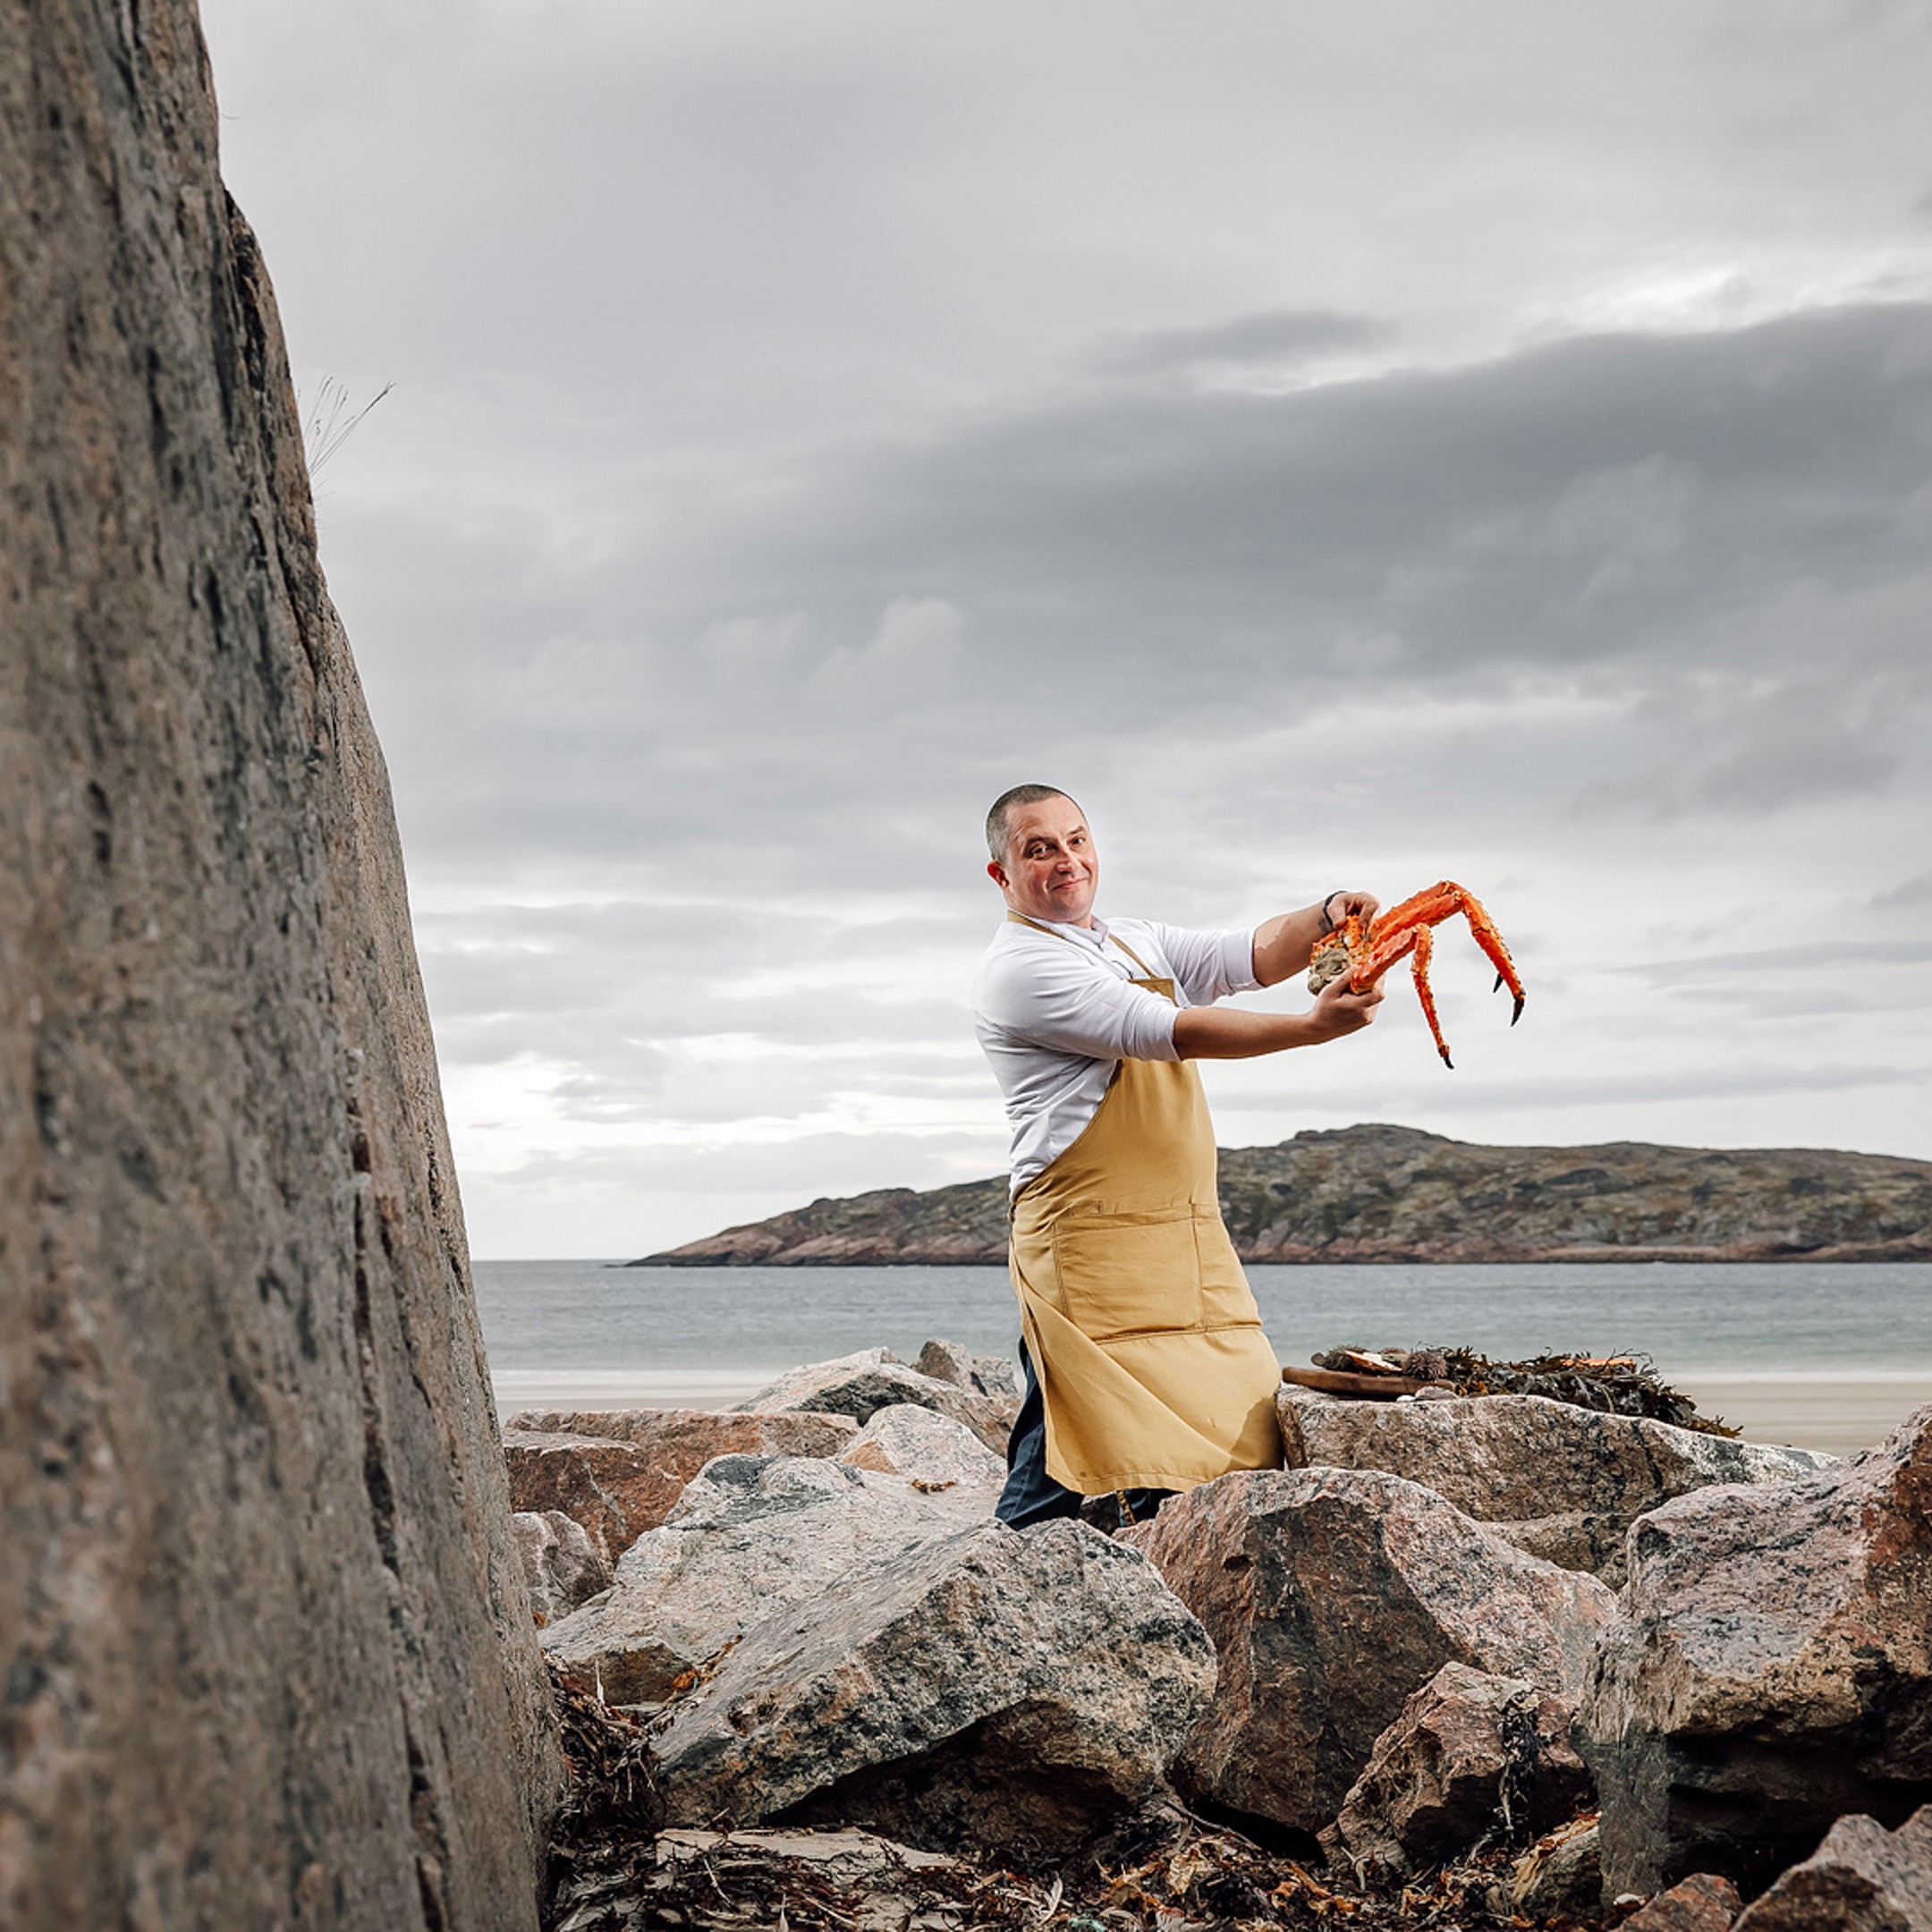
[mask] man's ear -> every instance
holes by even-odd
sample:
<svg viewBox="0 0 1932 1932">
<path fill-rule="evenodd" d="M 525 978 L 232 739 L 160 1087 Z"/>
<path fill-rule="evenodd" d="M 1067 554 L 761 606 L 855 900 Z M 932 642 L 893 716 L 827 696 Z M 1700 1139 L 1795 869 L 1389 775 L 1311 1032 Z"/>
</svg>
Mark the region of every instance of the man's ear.
<svg viewBox="0 0 1932 1932">
<path fill-rule="evenodd" d="M 1010 880 L 1002 865 L 997 861 L 989 861 L 986 869 L 987 876 L 1004 892 L 1008 887 Z"/>
</svg>

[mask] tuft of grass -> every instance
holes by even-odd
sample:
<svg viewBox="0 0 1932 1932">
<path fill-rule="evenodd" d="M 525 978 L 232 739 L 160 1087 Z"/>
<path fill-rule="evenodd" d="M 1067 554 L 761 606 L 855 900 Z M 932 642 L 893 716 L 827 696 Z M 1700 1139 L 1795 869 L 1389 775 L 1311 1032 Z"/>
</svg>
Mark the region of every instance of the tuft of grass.
<svg viewBox="0 0 1932 1932">
<path fill-rule="evenodd" d="M 352 410 L 348 386 L 334 377 L 324 377 L 301 422 L 307 471 L 311 482 L 368 414 L 393 390 L 394 383 L 388 383 L 359 409 Z"/>
</svg>

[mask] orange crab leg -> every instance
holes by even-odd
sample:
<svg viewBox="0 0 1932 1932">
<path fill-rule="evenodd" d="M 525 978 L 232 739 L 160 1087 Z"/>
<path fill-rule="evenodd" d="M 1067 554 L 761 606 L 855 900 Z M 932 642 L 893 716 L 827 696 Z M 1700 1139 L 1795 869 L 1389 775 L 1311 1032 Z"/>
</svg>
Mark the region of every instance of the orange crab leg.
<svg viewBox="0 0 1932 1932">
<path fill-rule="evenodd" d="M 1440 1028 L 1437 1012 L 1428 974 L 1433 945 L 1433 936 L 1428 926 L 1416 928 L 1411 967 L 1411 976 L 1418 998 L 1438 1053 L 1445 1066 L 1453 1069 L 1453 1060 Z"/>
</svg>

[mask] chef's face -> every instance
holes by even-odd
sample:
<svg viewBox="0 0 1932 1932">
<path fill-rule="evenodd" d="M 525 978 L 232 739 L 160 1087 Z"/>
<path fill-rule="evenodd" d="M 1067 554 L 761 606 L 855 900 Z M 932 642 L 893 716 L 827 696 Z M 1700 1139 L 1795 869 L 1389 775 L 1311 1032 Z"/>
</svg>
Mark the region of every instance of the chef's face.
<svg viewBox="0 0 1932 1932">
<path fill-rule="evenodd" d="M 1063 924 L 1089 925 L 1098 876 L 1097 858 L 1079 808 L 1070 799 L 1057 795 L 1036 802 L 1009 808 L 1005 860 L 990 863 L 987 870 L 1003 890 L 1010 908 L 1029 918 Z"/>
</svg>

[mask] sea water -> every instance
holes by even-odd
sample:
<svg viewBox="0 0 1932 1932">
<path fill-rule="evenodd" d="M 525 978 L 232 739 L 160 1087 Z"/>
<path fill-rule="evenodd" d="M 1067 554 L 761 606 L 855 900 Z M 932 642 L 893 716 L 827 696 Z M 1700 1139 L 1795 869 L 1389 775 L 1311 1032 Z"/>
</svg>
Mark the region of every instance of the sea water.
<svg viewBox="0 0 1932 1932">
<path fill-rule="evenodd" d="M 1255 1267 L 1248 1270 L 1268 1335 L 1283 1361 L 1296 1363 L 1336 1345 L 1469 1347 L 1502 1360 L 1551 1352 L 1647 1355 L 1666 1382 L 1740 1375 L 1842 1379 L 1932 1377 L 1932 1264 L 1693 1264 L 1632 1263 Z M 474 1276 L 498 1407 L 708 1406 L 741 1400 L 785 1368 L 882 1345 L 911 1361 L 926 1338 L 943 1337 L 983 1353 L 1011 1355 L 1017 1336 L 1016 1305 L 1004 1268 L 968 1267 L 630 1268 L 592 1260 L 477 1262 Z"/>
</svg>

